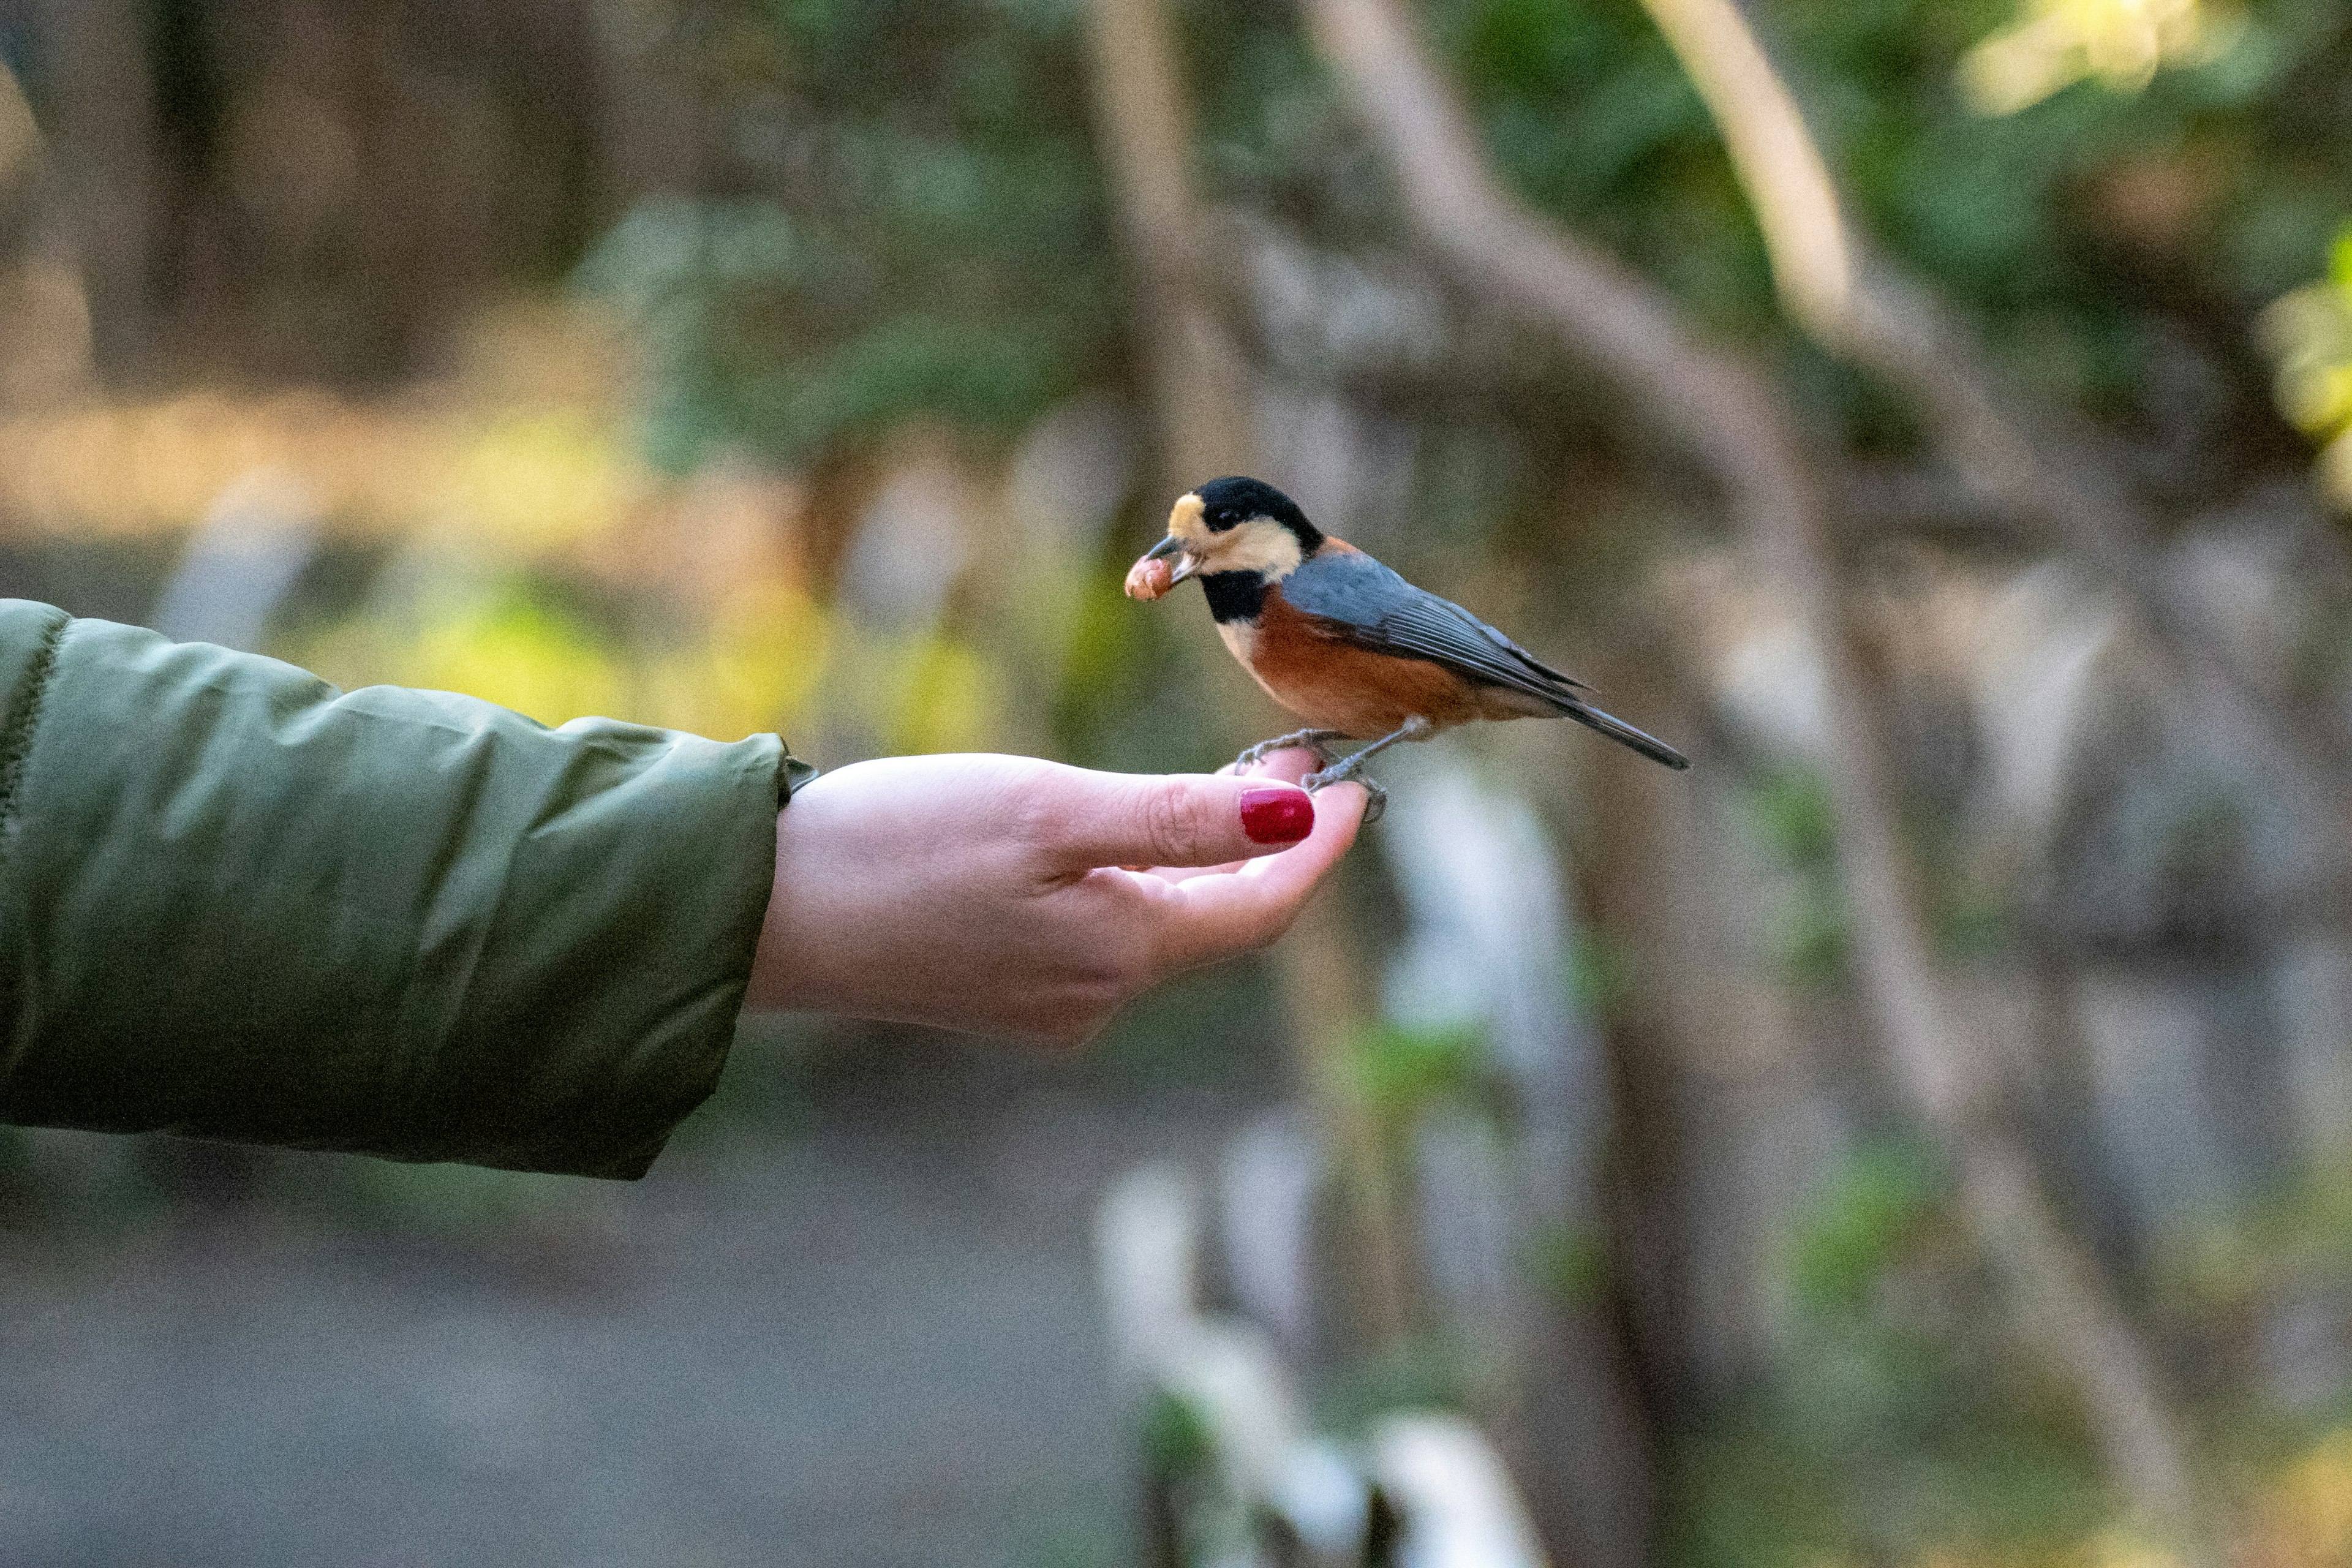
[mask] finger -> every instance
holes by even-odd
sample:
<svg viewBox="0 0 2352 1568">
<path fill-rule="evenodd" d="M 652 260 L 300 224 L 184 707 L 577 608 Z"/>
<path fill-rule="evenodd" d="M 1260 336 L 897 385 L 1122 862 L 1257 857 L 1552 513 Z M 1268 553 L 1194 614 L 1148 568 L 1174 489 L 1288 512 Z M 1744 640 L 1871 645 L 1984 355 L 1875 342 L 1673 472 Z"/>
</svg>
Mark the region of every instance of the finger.
<svg viewBox="0 0 2352 1568">
<path fill-rule="evenodd" d="M 1243 778 L 1201 774 L 1129 775 L 1070 769 L 1053 799 L 1043 804 L 1036 838 L 1056 868 L 1071 871 L 1118 866 L 1209 867 L 1276 853 L 1307 837 L 1316 814 L 1312 797 L 1287 781 L 1254 775 Z"/>
<path fill-rule="evenodd" d="M 1163 972 L 1189 968 L 1264 945 L 1286 931 L 1308 896 L 1355 841 L 1369 797 L 1360 785 L 1347 783 L 1321 792 L 1314 831 L 1304 842 L 1274 856 L 1250 860 L 1225 875 L 1197 877 L 1169 886 L 1162 905 L 1160 952 Z"/>
<path fill-rule="evenodd" d="M 1232 763 L 1219 770 L 1219 776 L 1265 777 L 1296 784 L 1309 772 L 1323 764 L 1317 753 L 1303 748 L 1291 748 L 1265 756 L 1236 775 Z M 1149 873 L 1171 882 L 1183 882 L 1201 876 L 1226 873 L 1247 862 L 1234 859 L 1211 866 L 1129 866 L 1125 868 Z"/>
</svg>

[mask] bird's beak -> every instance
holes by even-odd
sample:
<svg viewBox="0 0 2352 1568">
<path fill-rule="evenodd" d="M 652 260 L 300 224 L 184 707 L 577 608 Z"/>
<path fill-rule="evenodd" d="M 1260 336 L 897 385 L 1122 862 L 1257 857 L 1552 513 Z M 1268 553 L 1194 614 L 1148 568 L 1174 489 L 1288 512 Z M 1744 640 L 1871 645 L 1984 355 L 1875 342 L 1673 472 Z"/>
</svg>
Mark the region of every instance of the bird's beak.
<svg viewBox="0 0 2352 1568">
<path fill-rule="evenodd" d="M 1172 534 L 1166 537 L 1146 553 L 1145 560 L 1159 560 L 1175 556 L 1181 557 L 1168 582 L 1171 587 L 1198 572 L 1201 563 L 1198 558 L 1186 553 L 1185 542 Z"/>
</svg>

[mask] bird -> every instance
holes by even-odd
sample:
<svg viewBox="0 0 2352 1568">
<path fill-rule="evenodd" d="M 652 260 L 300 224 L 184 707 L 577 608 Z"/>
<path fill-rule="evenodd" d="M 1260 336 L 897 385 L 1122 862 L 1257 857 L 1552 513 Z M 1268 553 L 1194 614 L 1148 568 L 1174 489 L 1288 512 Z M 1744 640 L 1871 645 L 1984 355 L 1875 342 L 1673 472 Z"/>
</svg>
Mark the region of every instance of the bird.
<svg viewBox="0 0 2352 1568">
<path fill-rule="evenodd" d="M 1139 600 L 1157 600 L 1188 579 L 1198 578 L 1224 647 L 1269 696 L 1307 727 L 1251 746 L 1236 759 L 1236 772 L 1286 746 L 1308 746 L 1326 765 L 1301 781 L 1310 792 L 1349 779 L 1368 788 L 1368 819 L 1377 816 L 1386 794 L 1361 773 L 1365 762 L 1394 743 L 1422 741 L 1467 721 L 1567 717 L 1673 770 L 1686 769 L 1689 761 L 1675 748 L 1591 704 L 1584 683 L 1553 668 L 1465 608 L 1413 584 L 1365 552 L 1318 529 L 1288 496 L 1261 479 L 1226 475 L 1184 493 L 1171 507 L 1166 536 L 1133 564 L 1124 591 Z M 1370 742 L 1335 760 L 1333 747 L 1351 738 Z"/>
</svg>

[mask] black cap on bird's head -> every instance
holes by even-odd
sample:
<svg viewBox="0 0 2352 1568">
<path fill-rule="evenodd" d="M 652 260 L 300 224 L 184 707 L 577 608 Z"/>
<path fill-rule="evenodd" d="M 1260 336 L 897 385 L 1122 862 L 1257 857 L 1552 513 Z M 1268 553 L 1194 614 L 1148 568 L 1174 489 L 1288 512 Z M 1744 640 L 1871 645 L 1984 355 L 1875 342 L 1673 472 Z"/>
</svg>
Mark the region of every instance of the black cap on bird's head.
<svg viewBox="0 0 2352 1568">
<path fill-rule="evenodd" d="M 1189 576 L 1242 571 L 1272 579 L 1285 576 L 1325 540 L 1295 502 L 1275 487 L 1246 476 L 1227 476 L 1210 480 L 1180 498 L 1171 510 L 1167 537 L 1138 562 L 1128 576 L 1128 591 L 1132 597 L 1155 598 Z M 1158 565 L 1173 558 L 1173 567 Z"/>
<path fill-rule="evenodd" d="M 1297 539 L 1303 552 L 1311 552 L 1324 538 L 1290 498 L 1271 484 L 1244 476 L 1227 476 L 1210 480 L 1192 491 L 1202 501 L 1202 520 L 1212 532 L 1223 532 L 1249 522 L 1264 520 L 1278 523 Z"/>
</svg>

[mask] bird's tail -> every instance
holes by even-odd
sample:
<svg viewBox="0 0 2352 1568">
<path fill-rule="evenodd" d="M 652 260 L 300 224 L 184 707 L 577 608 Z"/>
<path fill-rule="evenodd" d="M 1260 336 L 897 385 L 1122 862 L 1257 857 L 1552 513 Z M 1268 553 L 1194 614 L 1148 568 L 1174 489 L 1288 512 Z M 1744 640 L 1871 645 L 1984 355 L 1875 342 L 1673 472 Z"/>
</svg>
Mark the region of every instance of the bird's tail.
<svg viewBox="0 0 2352 1568">
<path fill-rule="evenodd" d="M 1557 701 L 1561 711 L 1568 717 L 1671 769 L 1683 770 L 1690 766 L 1688 759 L 1669 745 L 1579 699 L 1564 694 Z"/>
</svg>

